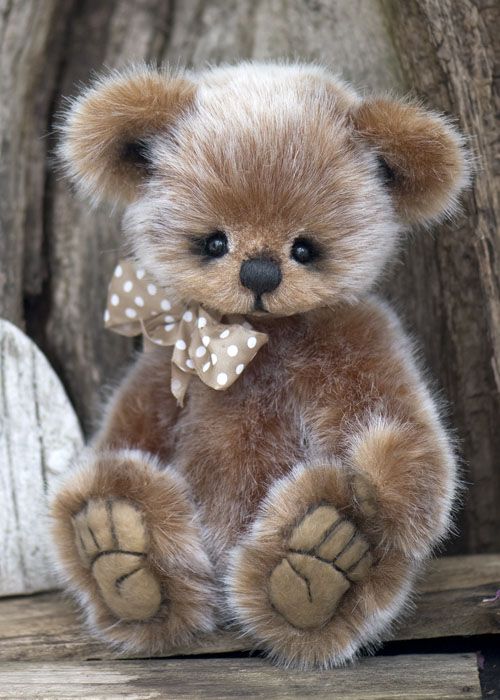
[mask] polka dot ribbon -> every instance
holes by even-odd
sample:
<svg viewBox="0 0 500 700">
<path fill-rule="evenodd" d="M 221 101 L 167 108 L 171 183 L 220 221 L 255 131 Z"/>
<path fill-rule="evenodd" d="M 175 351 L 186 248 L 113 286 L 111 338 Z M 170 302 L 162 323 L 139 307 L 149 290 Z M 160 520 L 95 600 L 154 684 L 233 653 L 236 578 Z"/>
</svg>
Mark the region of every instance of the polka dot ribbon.
<svg viewBox="0 0 500 700">
<path fill-rule="evenodd" d="M 131 261 L 126 260 L 119 263 L 115 269 L 109 288 L 107 307 L 104 315 L 105 327 L 125 336 L 143 335 L 155 345 L 173 346 L 171 382 L 171 390 L 181 407 L 191 377 L 194 373 L 207 385 L 216 390 L 223 390 L 232 385 L 268 339 L 267 335 L 256 331 L 240 316 L 230 316 L 231 323 L 222 323 L 221 318 L 198 304 L 180 305 L 169 300 L 162 289 L 141 269 L 137 269 Z"/>
</svg>

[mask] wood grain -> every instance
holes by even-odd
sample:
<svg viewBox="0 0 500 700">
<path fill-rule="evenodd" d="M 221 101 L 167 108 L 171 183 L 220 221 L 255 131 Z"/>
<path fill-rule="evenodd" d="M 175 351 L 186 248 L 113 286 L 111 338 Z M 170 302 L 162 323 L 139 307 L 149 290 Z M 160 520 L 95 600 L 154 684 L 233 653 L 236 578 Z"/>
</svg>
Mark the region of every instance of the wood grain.
<svg viewBox="0 0 500 700">
<path fill-rule="evenodd" d="M 486 0 L 384 0 L 388 20 L 408 86 L 428 104 L 456 117 L 467 136 L 477 162 L 473 189 L 464 202 L 464 212 L 454 221 L 436 228 L 434 236 L 421 231 L 407 247 L 404 262 L 391 285 L 392 295 L 404 310 L 408 324 L 423 341 L 425 358 L 444 390 L 446 398 L 451 402 L 452 423 L 458 431 L 468 487 L 466 507 L 460 514 L 458 531 L 461 535 L 448 547 L 449 551 L 500 551 L 500 471 L 500 433 L 498 426 L 500 409 L 500 194 L 500 4 Z"/>
<path fill-rule="evenodd" d="M 43 253 L 44 201 L 48 148 L 46 136 L 53 106 L 54 87 L 57 82 L 56 58 L 61 46 L 61 29 L 66 21 L 71 4 L 62 0 L 13 0 L 1 4 L 0 23 L 0 184 L 0 315 L 20 326 L 25 324 L 24 305 L 26 297 L 43 295 L 43 283 L 47 274 L 46 257 Z"/>
<path fill-rule="evenodd" d="M 47 499 L 53 485 L 65 472 L 83 445 L 83 437 L 74 411 L 59 380 L 45 358 L 30 339 L 11 323 L 0 319 L 0 492 L 1 496 L 0 519 L 0 596 L 42 591 L 55 587 L 55 578 L 51 569 L 51 543 L 48 536 Z"/>
<path fill-rule="evenodd" d="M 323 671 L 307 672 L 275 668 L 262 659 L 183 659 L 80 663 L 76 662 L 40 663 L 5 663 L 0 669 L 0 698 L 117 698 L 125 696 L 134 700 L 156 698 L 182 699 L 199 698 L 222 700 L 226 698 L 265 698 L 270 700 L 313 697 L 319 699 L 356 700 L 422 699 L 449 700 L 481 697 L 475 654 L 448 655 L 444 654 L 364 658 L 354 667 Z"/>
<path fill-rule="evenodd" d="M 451 557 L 435 561 L 420 585 L 416 610 L 394 632 L 391 639 L 406 640 L 456 636 L 500 633 L 500 605 L 482 603 L 483 599 L 493 597 L 500 586 L 500 555 L 479 555 L 463 557 Z M 51 593 L 41 595 L 0 600 L 0 661 L 15 661 L 68 659 L 79 660 L 121 658 L 118 654 L 89 636 L 72 603 L 60 594 Z M 166 656 L 212 654 L 251 650 L 254 644 L 227 631 L 199 639 L 189 647 L 172 649 Z"/>
</svg>

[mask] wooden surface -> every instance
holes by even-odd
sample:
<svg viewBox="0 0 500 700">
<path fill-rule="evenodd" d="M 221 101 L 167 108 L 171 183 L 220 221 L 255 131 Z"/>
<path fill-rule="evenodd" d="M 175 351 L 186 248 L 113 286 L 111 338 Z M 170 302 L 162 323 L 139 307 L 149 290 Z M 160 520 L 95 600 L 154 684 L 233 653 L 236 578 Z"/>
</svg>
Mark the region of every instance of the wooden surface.
<svg viewBox="0 0 500 700">
<path fill-rule="evenodd" d="M 500 547 L 500 435 L 499 322 L 498 127 L 500 14 L 498 3 L 485 0 L 288 0 L 122 0 L 104 3 L 94 0 L 10 0 L 0 14 L 0 94 L 9 96 L 0 103 L 0 315 L 25 328 L 46 353 L 63 381 L 87 431 L 92 429 L 103 386 L 115 379 L 132 354 L 131 342 L 103 330 L 101 321 L 108 278 L 119 252 L 119 217 L 106 211 L 90 212 L 87 204 L 79 203 L 51 166 L 54 114 L 61 106 L 61 95 L 71 95 L 101 66 L 117 67 L 138 59 L 195 65 L 241 58 L 301 58 L 323 61 L 362 88 L 412 90 L 430 105 L 457 115 L 481 161 L 474 190 L 465 203 L 465 213 L 433 236 L 421 231 L 407 244 L 404 266 L 396 265 L 387 288 L 423 346 L 425 357 L 453 407 L 453 424 L 457 426 L 471 490 L 460 523 L 461 536 L 451 543 L 450 551 L 498 551 Z"/>
<path fill-rule="evenodd" d="M 500 604 L 484 604 L 483 600 L 494 596 L 500 585 L 500 555 L 477 555 L 465 557 L 452 557 L 435 561 L 420 585 L 417 608 L 394 632 L 390 639 L 405 640 L 500 633 Z M 0 600 L 0 662 L 66 659 L 81 660 L 119 658 L 115 651 L 89 637 L 72 603 L 60 594 L 52 593 L 29 597 L 23 597 Z M 252 642 L 235 636 L 227 631 L 205 637 L 188 648 L 172 649 L 168 655 L 216 654 L 252 649 Z"/>
<path fill-rule="evenodd" d="M 1 545 L 0 568 L 0 596 L 40 591 L 54 588 L 56 582 L 51 570 L 51 543 L 48 536 L 47 505 L 48 494 L 58 478 L 66 472 L 75 456 L 82 448 L 83 440 L 78 421 L 59 380 L 45 358 L 30 339 L 11 323 L 0 319 L 0 539 Z"/>
<path fill-rule="evenodd" d="M 0 698 L 117 698 L 126 697 L 135 699 L 167 698 L 173 700 L 184 698 L 204 698 L 218 700 L 229 698 L 261 698 L 270 699 L 310 698 L 337 700 L 388 699 L 413 700 L 481 698 L 475 654 L 447 654 L 382 657 L 362 659 L 356 666 L 328 671 L 305 672 L 275 668 L 262 659 L 183 659 L 80 663 L 76 662 L 42 663 L 5 663 L 0 668 Z"/>
<path fill-rule="evenodd" d="M 328 671 L 304 672 L 275 668 L 259 657 L 242 655 L 230 658 L 220 655 L 250 649 L 250 644 L 227 633 L 209 637 L 190 647 L 170 650 L 173 657 L 153 660 L 123 658 L 87 636 L 70 602 L 56 593 L 0 600 L 0 698 L 142 698 L 284 698 L 337 698 L 341 700 L 399 699 L 481 698 L 475 654 L 417 654 L 409 656 L 382 656 L 361 659 L 355 666 Z M 435 561 L 420 586 L 418 607 L 394 635 L 399 640 L 474 634 L 491 634 L 500 632 L 500 605 L 482 602 L 494 596 L 500 584 L 500 555 L 479 555 L 467 557 L 452 557 Z"/>
<path fill-rule="evenodd" d="M 404 262 L 390 286 L 392 295 L 402 306 L 409 323 L 423 342 L 425 359 L 442 386 L 446 397 L 451 403 L 451 418 L 460 438 L 460 450 L 468 467 L 466 508 L 460 513 L 458 530 L 460 534 L 450 551 L 500 551 L 500 432 L 498 428 L 500 412 L 500 156 L 500 3 L 486 0 L 383 0 L 408 87 L 435 107 L 457 117 L 469 140 L 477 162 L 474 188 L 464 200 L 464 213 L 449 224 L 436 227 L 434 235 L 416 235 L 407 249 Z"/>
</svg>

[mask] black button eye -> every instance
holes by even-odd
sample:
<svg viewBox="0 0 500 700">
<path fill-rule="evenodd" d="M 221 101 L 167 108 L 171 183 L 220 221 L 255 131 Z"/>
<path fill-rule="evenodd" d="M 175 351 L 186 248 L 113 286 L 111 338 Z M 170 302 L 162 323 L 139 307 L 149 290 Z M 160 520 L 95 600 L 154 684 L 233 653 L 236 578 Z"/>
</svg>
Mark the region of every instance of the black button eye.
<svg viewBox="0 0 500 700">
<path fill-rule="evenodd" d="M 303 265 L 309 264 L 318 257 L 318 252 L 311 240 L 302 237 L 296 239 L 292 245 L 291 256 L 295 261 Z"/>
<path fill-rule="evenodd" d="M 210 236 L 205 239 L 203 249 L 205 255 L 212 258 L 218 258 L 224 256 L 228 251 L 228 242 L 226 234 L 222 231 L 216 230 Z"/>
</svg>

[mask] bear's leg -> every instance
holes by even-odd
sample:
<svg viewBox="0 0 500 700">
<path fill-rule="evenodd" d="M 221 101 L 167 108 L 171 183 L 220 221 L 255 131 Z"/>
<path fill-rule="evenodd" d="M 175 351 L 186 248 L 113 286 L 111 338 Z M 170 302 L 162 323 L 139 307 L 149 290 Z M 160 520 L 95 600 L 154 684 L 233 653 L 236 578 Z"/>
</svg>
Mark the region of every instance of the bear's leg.
<svg viewBox="0 0 500 700">
<path fill-rule="evenodd" d="M 151 653 L 187 642 L 193 633 L 211 630 L 214 626 L 213 607 L 215 603 L 211 566 L 202 544 L 200 527 L 184 480 L 170 468 L 161 468 L 156 459 L 144 452 L 124 449 L 94 452 L 86 463 L 59 492 L 53 506 L 54 536 L 64 577 L 82 604 L 92 628 L 105 638 L 130 650 Z"/>
<path fill-rule="evenodd" d="M 271 656 L 282 663 L 305 667 L 325 667 L 340 664 L 353 657 L 360 647 L 376 643 L 406 599 L 413 576 L 413 563 L 402 552 L 385 545 L 381 533 L 378 501 L 375 489 L 368 475 L 346 469 L 339 466 L 298 467 L 272 487 L 250 531 L 232 552 L 228 589 L 229 606 L 243 628 L 258 639 Z"/>
</svg>

